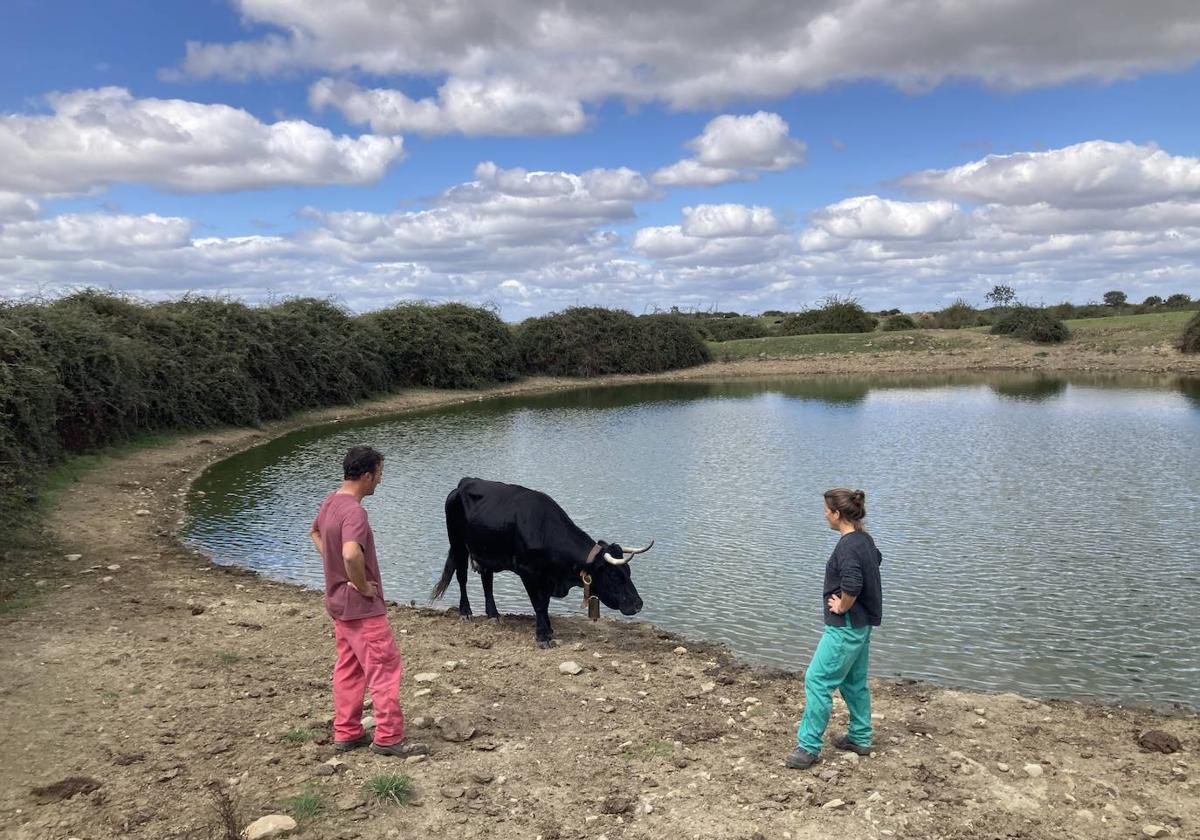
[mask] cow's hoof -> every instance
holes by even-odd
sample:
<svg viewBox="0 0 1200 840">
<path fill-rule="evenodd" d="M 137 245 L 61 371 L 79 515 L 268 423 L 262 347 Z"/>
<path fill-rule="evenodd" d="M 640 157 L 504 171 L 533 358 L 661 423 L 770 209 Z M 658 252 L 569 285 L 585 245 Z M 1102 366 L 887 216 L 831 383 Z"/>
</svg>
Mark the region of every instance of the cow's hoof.
<svg viewBox="0 0 1200 840">
<path fill-rule="evenodd" d="M 538 640 L 537 643 L 538 648 L 543 649 L 548 649 L 552 648 L 557 647 L 557 641 L 553 639 L 547 640 Z"/>
<path fill-rule="evenodd" d="M 487 619 L 497 624 L 501 623 L 501 618 L 499 614 L 494 615 L 487 615 Z"/>
<path fill-rule="evenodd" d="M 460 621 L 471 621 L 473 617 L 471 613 L 460 613 Z"/>
</svg>

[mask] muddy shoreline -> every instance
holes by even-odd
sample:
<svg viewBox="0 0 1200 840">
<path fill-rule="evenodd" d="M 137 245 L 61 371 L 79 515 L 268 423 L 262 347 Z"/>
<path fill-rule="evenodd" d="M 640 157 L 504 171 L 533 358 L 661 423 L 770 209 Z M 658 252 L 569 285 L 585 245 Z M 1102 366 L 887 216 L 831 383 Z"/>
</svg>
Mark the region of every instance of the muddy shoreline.
<svg viewBox="0 0 1200 840">
<path fill-rule="evenodd" d="M 815 772 L 783 770 L 804 692 L 797 674 L 745 666 L 716 645 L 682 640 L 651 625 L 555 618 L 560 647 L 546 652 L 534 648 L 529 616 L 465 623 L 439 609 L 398 607 L 390 615 L 407 662 L 403 698 L 412 737 L 432 744 L 433 756 L 412 766 L 361 751 L 335 757 L 329 742 L 331 640 L 319 593 L 213 563 L 176 539 L 183 501 L 192 479 L 214 461 L 298 428 L 508 395 L 603 384 L 797 375 L 1019 370 L 1200 374 L 1200 364 L 1151 352 L 1104 359 L 1034 354 L 1022 346 L 1010 367 L 984 366 L 972 355 L 909 354 L 739 362 L 651 377 L 620 377 L 591 382 L 539 379 L 481 392 L 413 391 L 356 407 L 321 410 L 258 430 L 228 429 L 177 437 L 167 444 L 107 459 L 61 495 L 46 522 L 54 547 L 21 558 L 44 596 L 35 607 L 0 620 L 0 645 L 9 676 L 0 692 L 8 759 L 0 771 L 0 838 L 209 837 L 216 820 L 207 784 L 216 782 L 232 796 L 244 822 L 287 809 L 291 797 L 314 794 L 323 806 L 294 836 L 343 838 L 412 837 L 802 838 L 849 832 L 863 837 L 1088 837 L 1187 836 L 1200 830 L 1194 751 L 1200 746 L 1200 719 L 1193 709 L 1162 710 L 967 692 L 904 681 L 874 680 L 878 754 L 864 760 L 829 753 Z M 376 802 L 364 788 L 371 776 L 399 769 L 411 778 L 416 802 L 404 807 Z M 1180 741 L 1181 751 L 1168 754 L 1139 747 L 1138 736 L 1161 729 Z M 71 776 L 99 785 L 84 791 L 33 792 Z M 559 672 L 565 660 L 582 666 L 578 676 Z M 831 732 L 845 722 L 839 700 Z"/>
</svg>

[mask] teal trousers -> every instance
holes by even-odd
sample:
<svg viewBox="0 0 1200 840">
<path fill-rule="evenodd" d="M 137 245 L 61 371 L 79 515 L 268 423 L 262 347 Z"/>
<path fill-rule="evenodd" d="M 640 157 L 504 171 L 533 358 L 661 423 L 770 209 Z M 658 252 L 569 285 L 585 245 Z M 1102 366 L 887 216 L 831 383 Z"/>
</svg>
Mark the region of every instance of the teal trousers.
<svg viewBox="0 0 1200 840">
<path fill-rule="evenodd" d="M 860 746 L 870 746 L 872 737 L 870 696 L 867 681 L 871 627 L 852 628 L 847 618 L 847 627 L 826 626 L 805 676 L 805 706 L 797 733 L 799 747 L 812 754 L 819 754 L 832 709 L 832 694 L 839 689 L 850 714 L 849 739 Z"/>
</svg>

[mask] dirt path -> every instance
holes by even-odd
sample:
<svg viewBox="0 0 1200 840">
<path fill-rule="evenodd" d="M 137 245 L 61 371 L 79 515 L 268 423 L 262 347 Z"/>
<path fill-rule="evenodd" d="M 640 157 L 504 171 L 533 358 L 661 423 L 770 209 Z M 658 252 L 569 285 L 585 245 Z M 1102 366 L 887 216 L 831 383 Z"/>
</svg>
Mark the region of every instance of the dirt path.
<svg viewBox="0 0 1200 840">
<path fill-rule="evenodd" d="M 0 838 L 220 838 L 208 784 L 215 781 L 234 798 L 243 822 L 286 809 L 288 798 L 310 793 L 325 809 L 301 823 L 296 836 L 315 838 L 772 838 L 1016 838 L 1200 836 L 1200 802 L 1196 781 L 1200 720 L 1195 713 L 1168 714 L 874 682 L 878 754 L 867 759 L 832 754 L 813 772 L 783 769 L 802 702 L 803 684 L 797 675 L 748 669 L 714 646 L 680 641 L 650 625 L 554 619 L 560 647 L 539 652 L 527 617 L 465 623 L 439 610 L 395 608 L 391 617 L 407 662 L 403 698 L 413 737 L 432 744 L 432 757 L 412 765 L 357 750 L 328 766 L 332 640 L 318 593 L 214 566 L 173 539 L 187 485 L 208 463 L 293 428 L 318 422 L 477 399 L 480 393 L 413 392 L 354 409 L 327 410 L 265 429 L 212 431 L 107 460 L 61 496 L 48 523 L 56 548 L 24 554 L 17 577 L 41 582 L 39 604 L 0 621 L 4 761 L 0 763 Z M 963 369 L 971 357 L 898 359 L 805 360 L 714 365 L 671 378 Z M 370 777 L 396 771 L 409 775 L 416 798 L 406 807 L 377 802 L 365 790 Z M 1139 748 L 1138 735 L 1163 729 L 1183 745 L 1170 755 Z M 573 381 L 534 380 L 488 394 L 577 386 Z M 566 660 L 583 667 L 577 676 L 559 672 Z M 831 732 L 845 722 L 839 700 Z M 77 777 L 40 795 L 35 790 Z"/>
</svg>

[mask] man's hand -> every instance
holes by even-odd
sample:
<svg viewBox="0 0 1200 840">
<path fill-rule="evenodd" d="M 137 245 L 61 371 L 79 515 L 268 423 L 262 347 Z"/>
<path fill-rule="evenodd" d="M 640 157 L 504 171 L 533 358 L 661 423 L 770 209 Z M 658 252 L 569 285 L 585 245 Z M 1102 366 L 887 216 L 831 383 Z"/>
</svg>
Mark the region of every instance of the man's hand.
<svg viewBox="0 0 1200 840">
<path fill-rule="evenodd" d="M 371 581 L 367 581 L 365 589 L 358 586 L 352 581 L 348 581 L 348 585 L 353 588 L 365 597 L 370 598 L 375 597 L 378 591 L 376 584 Z"/>
</svg>

